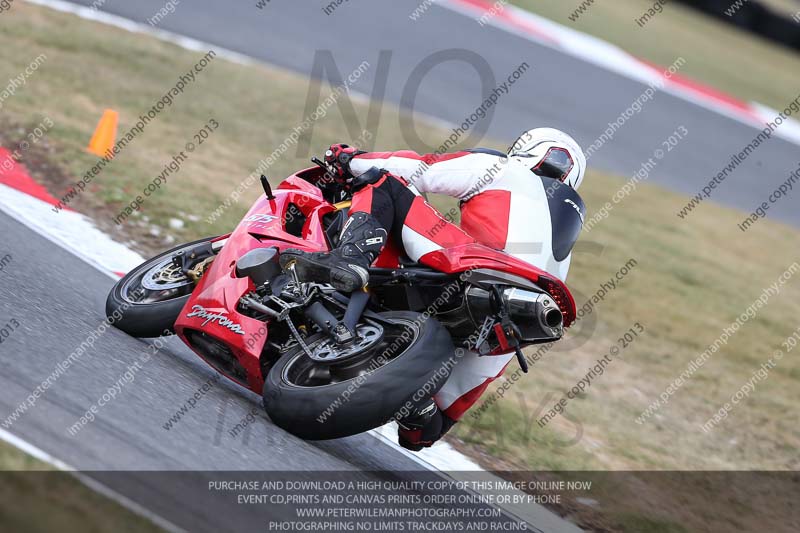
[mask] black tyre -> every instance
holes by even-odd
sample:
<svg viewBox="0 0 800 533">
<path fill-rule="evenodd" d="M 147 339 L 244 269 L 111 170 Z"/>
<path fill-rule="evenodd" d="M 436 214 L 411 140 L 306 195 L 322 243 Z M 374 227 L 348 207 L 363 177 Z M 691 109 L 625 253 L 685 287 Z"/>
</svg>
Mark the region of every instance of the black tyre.
<svg viewBox="0 0 800 533">
<path fill-rule="evenodd" d="M 173 332 L 174 323 L 194 288 L 194 282 L 171 266 L 171 259 L 176 252 L 189 249 L 214 239 L 211 237 L 178 246 L 144 262 L 118 281 L 108 295 L 106 305 L 106 315 L 114 326 L 132 336 L 141 338 L 156 337 Z"/>
<path fill-rule="evenodd" d="M 274 364 L 266 377 L 263 396 L 266 412 L 275 424 L 298 437 L 308 440 L 319 440 L 337 438 L 358 434 L 383 425 L 398 415 L 404 407 L 417 406 L 435 394 L 445 382 L 454 363 L 454 346 L 450 336 L 443 326 L 433 319 L 423 320 L 421 314 L 410 312 L 387 312 L 380 315 L 392 324 L 384 324 L 381 338 L 355 358 L 349 357 L 338 365 L 315 362 L 301 348 L 286 354 Z M 316 344 L 324 341 L 325 337 L 320 335 L 308 339 L 307 343 L 313 352 Z"/>
</svg>

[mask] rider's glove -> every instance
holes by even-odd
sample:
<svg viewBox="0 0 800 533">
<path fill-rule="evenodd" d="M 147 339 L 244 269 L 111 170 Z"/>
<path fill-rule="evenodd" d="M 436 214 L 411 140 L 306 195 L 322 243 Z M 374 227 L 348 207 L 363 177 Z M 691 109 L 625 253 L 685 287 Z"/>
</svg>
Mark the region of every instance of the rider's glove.
<svg viewBox="0 0 800 533">
<path fill-rule="evenodd" d="M 351 180 L 353 176 L 350 170 L 350 161 L 357 155 L 367 153 L 345 144 L 332 144 L 325 154 L 324 161 L 328 165 L 329 170 L 336 179 L 342 182 L 347 182 Z"/>
</svg>

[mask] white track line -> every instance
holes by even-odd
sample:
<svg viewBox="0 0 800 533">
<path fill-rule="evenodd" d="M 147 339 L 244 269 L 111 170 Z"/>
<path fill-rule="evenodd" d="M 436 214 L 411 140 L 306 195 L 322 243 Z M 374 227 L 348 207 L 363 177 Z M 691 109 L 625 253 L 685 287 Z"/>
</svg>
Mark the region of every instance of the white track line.
<svg viewBox="0 0 800 533">
<path fill-rule="evenodd" d="M 505 5 L 496 15 L 488 20 L 486 24 L 530 41 L 576 58 L 645 85 L 661 80 L 662 69 L 650 65 L 619 47 L 594 36 L 569 27 L 513 5 Z M 755 102 L 739 102 L 749 109 L 744 109 L 724 99 L 688 85 L 673 80 L 663 80 L 663 86 L 660 90 L 722 116 L 760 130 L 779 113 Z M 468 0 L 438 0 L 436 5 L 476 21 L 476 31 L 480 30 L 477 21 L 486 9 Z M 793 144 L 800 145 L 800 122 L 789 118 L 774 134 Z M 708 85 L 708 89 L 717 89 Z"/>
<path fill-rule="evenodd" d="M 0 439 L 42 462 L 50 465 L 57 469 L 68 473 L 92 490 L 112 500 L 132 512 L 150 521 L 159 527 L 167 531 L 177 533 L 184 532 L 185 530 L 148 510 L 132 500 L 88 476 L 79 472 L 67 464 L 12 433 L 0 428 Z"/>
<path fill-rule="evenodd" d="M 74 211 L 62 211 L 56 214 L 52 209 L 52 205 L 0 183 L 0 210 L 51 242 L 62 248 L 116 280 L 120 278 L 113 272 L 126 272 L 145 261 L 142 257 L 122 244 L 115 241 L 95 227 L 90 219 Z"/>
<path fill-rule="evenodd" d="M 125 18 L 98 10 L 60 0 L 26 0 L 27 2 L 48 7 L 52 9 L 76 15 L 82 18 L 117 27 L 133 33 L 144 33 L 155 37 L 163 41 L 172 43 L 185 49 L 205 53 L 212 49 L 216 52 L 218 56 L 239 64 L 251 65 L 259 62 L 249 57 L 234 51 L 171 32 L 132 21 Z"/>
</svg>

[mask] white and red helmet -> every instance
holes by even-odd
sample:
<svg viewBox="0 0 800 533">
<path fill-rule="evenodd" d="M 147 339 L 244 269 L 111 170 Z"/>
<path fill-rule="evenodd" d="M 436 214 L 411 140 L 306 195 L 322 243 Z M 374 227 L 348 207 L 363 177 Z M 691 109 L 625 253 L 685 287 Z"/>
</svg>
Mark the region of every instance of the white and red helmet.
<svg viewBox="0 0 800 533">
<path fill-rule="evenodd" d="M 553 178 L 565 183 L 574 189 L 578 189 L 584 178 L 586 167 L 586 158 L 582 149 L 572 137 L 561 131 L 553 128 L 537 128 L 524 132 L 512 145 L 508 151 L 508 156 L 522 162 L 533 172 L 538 175 Z"/>
</svg>

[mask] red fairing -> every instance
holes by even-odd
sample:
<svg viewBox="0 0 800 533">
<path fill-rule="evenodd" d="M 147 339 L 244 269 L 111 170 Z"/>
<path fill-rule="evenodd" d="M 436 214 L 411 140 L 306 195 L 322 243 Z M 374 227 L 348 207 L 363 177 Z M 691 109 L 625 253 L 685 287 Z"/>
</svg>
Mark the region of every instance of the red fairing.
<svg viewBox="0 0 800 533">
<path fill-rule="evenodd" d="M 253 249 L 275 246 L 282 250 L 291 247 L 312 251 L 328 250 L 321 217 L 335 208 L 324 200 L 318 188 L 298 177 L 292 176 L 279 186 L 272 201 L 262 195 L 240 222 L 196 287 L 175 324 L 176 333 L 188 346 L 192 346 L 187 335 L 188 330 L 200 331 L 228 346 L 247 374 L 247 382 L 240 382 L 225 372 L 226 376 L 260 394 L 264 383 L 260 365 L 260 355 L 268 337 L 269 325 L 239 313 L 236 308 L 240 298 L 254 288 L 249 280 L 235 277 L 235 263 L 241 256 Z M 286 232 L 284 224 L 291 203 L 307 217 L 302 230 L 303 239 Z M 222 319 L 208 319 L 209 314 L 223 316 L 231 326 L 221 325 Z M 196 316 L 186 316 L 194 312 Z"/>
<path fill-rule="evenodd" d="M 564 316 L 564 324 L 566 328 L 576 319 L 576 305 L 573 297 L 564 283 L 554 276 L 532 265 L 501 252 L 481 244 L 475 243 L 434 251 L 427 254 L 420 258 L 420 262 L 430 267 L 445 273 L 454 274 L 480 268 L 493 269 L 523 277 L 535 283 L 550 294 L 559 306 Z"/>
</svg>

